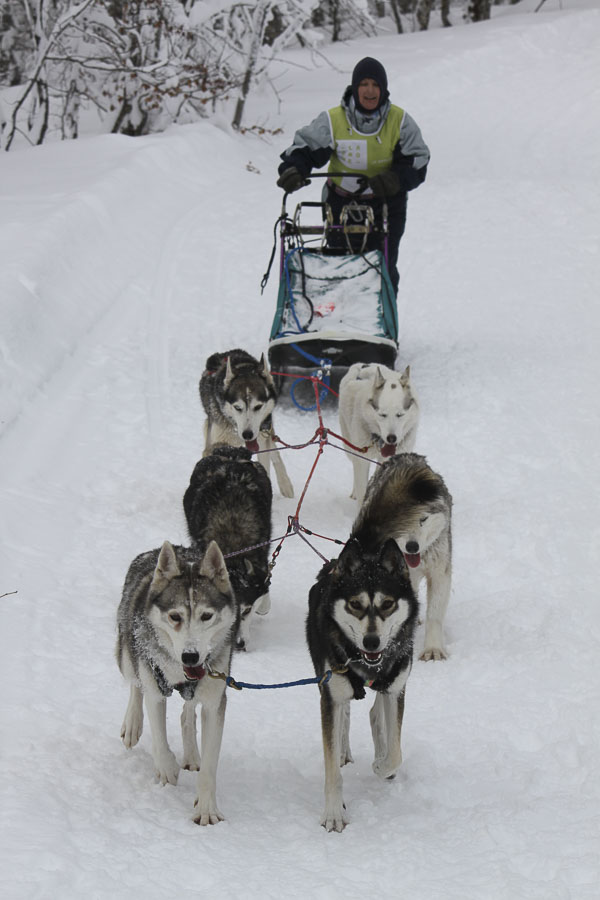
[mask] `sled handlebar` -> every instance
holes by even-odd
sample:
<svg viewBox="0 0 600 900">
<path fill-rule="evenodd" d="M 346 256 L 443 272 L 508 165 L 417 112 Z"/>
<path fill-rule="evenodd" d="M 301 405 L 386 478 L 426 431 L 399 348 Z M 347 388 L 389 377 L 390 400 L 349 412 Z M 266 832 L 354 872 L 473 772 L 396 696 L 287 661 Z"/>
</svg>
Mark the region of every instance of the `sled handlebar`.
<svg viewBox="0 0 600 900">
<path fill-rule="evenodd" d="M 325 172 L 318 172 L 309 174 L 301 188 L 308 186 L 313 178 L 323 178 L 328 179 L 331 177 L 331 173 Z M 364 178 L 365 182 L 356 192 L 348 192 L 348 197 L 350 200 L 355 199 L 359 199 L 364 191 L 368 187 L 366 176 L 357 176 Z M 285 215 L 286 203 L 287 199 L 292 192 L 285 191 L 284 194 L 282 206 L 282 215 Z M 310 204 L 304 203 L 302 205 L 308 205 Z"/>
</svg>

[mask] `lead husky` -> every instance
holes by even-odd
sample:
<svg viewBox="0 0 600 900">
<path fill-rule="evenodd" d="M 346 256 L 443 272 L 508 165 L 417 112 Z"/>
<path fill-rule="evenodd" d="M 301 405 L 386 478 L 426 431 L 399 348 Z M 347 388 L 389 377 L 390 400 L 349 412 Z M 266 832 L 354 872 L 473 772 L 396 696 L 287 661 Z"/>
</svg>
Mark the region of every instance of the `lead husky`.
<svg viewBox="0 0 600 900">
<path fill-rule="evenodd" d="M 275 470 L 280 491 L 284 497 L 293 497 L 293 488 L 280 455 L 275 446 L 272 415 L 277 399 L 277 391 L 263 354 L 259 362 L 244 350 L 234 349 L 223 353 L 215 353 L 208 358 L 199 386 L 201 400 L 206 416 L 204 456 L 208 455 L 216 444 L 224 443 L 233 446 L 244 446 L 252 452 L 262 451 L 258 458 L 268 473 L 271 459 Z"/>
<path fill-rule="evenodd" d="M 323 568 L 309 594 L 309 611 L 306 628 L 307 639 L 316 674 L 321 675 L 333 669 L 330 681 L 320 684 L 322 729 L 325 769 L 325 807 L 321 822 L 327 831 L 342 831 L 348 821 L 343 800 L 340 767 L 352 761 L 349 743 L 350 699 L 364 699 L 366 686 L 377 692 L 370 716 L 375 753 L 373 770 L 382 779 L 393 779 L 402 761 L 401 736 L 406 682 L 412 666 L 413 637 L 418 615 L 418 604 L 403 557 L 395 541 L 390 539 L 372 553 L 362 547 L 362 535 L 357 531 L 338 557 Z"/>
<path fill-rule="evenodd" d="M 178 782 L 179 765 L 167 742 L 166 721 L 166 700 L 176 688 L 185 700 L 181 720 L 183 743 L 183 768 L 199 771 L 194 821 L 201 825 L 214 824 L 223 819 L 216 802 L 216 773 L 222 737 L 226 704 L 225 682 L 207 677 L 208 666 L 213 666 L 220 672 L 228 673 L 239 614 L 222 554 L 216 542 L 210 543 L 203 558 L 194 550 L 172 545 L 166 540 L 161 549 L 144 553 L 133 561 L 127 574 L 118 614 L 117 662 L 122 673 L 131 684 L 129 702 L 120 734 L 128 750 L 137 743 L 142 733 L 144 698 L 152 733 L 152 754 L 158 778 L 164 784 Z M 201 756 L 198 751 L 196 732 L 196 704 L 202 703 Z"/>
<path fill-rule="evenodd" d="M 352 496 L 361 503 L 365 495 L 369 474 L 369 460 L 381 461 L 398 453 L 413 451 L 419 418 L 419 407 L 416 395 L 410 379 L 410 366 L 401 374 L 382 365 L 357 363 L 352 365 L 340 383 L 339 402 L 339 417 L 342 436 L 356 447 L 369 446 L 362 459 L 353 452 L 350 456 L 354 472 Z"/>
<path fill-rule="evenodd" d="M 353 527 L 352 536 L 359 535 L 367 548 L 372 549 L 391 537 L 396 540 L 408 565 L 412 584 L 416 594 L 423 577 L 427 584 L 427 604 L 424 649 L 420 658 L 424 660 L 437 660 L 447 658 L 443 646 L 443 625 L 451 588 L 452 552 L 451 522 L 452 498 L 441 476 L 431 469 L 423 456 L 411 453 L 404 453 L 393 457 L 377 468 L 369 483 L 364 501 Z"/>
<path fill-rule="evenodd" d="M 263 616 L 270 610 L 269 585 L 270 577 L 268 547 L 271 537 L 272 486 L 264 467 L 253 461 L 247 448 L 215 447 L 210 456 L 204 458 L 196 464 L 183 499 L 183 505 L 193 546 L 204 548 L 214 539 L 225 556 L 231 583 L 241 612 L 240 628 L 236 644 L 238 650 L 245 650 L 248 644 L 252 610 Z"/>
</svg>

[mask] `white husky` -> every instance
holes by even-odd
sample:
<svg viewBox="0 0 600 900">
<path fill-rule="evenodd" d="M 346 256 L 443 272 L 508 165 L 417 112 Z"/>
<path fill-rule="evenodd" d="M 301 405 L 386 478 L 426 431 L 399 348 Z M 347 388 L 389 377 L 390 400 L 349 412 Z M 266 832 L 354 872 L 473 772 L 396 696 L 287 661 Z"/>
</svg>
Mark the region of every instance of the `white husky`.
<svg viewBox="0 0 600 900">
<path fill-rule="evenodd" d="M 353 489 L 351 496 L 361 503 L 364 497 L 369 476 L 370 460 L 382 461 L 401 452 L 411 452 L 414 448 L 419 417 L 419 405 L 410 380 L 410 366 L 401 374 L 382 365 L 357 363 L 352 365 L 340 383 L 339 402 L 339 416 L 341 432 L 344 438 L 356 447 L 367 447 L 362 460 L 353 450 L 349 455 L 354 469 Z"/>
</svg>

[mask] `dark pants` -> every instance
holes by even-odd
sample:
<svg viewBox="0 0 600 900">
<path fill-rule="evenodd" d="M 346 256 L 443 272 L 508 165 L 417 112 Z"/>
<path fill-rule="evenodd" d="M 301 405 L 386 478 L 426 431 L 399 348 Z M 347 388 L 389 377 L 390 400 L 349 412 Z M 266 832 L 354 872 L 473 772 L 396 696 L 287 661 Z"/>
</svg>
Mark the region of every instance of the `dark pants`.
<svg viewBox="0 0 600 900">
<path fill-rule="evenodd" d="M 405 230 L 407 205 L 407 194 L 402 192 L 387 200 L 388 212 L 388 229 L 387 266 L 394 292 L 398 294 L 399 276 L 397 265 L 398 253 L 400 240 Z M 342 209 L 354 198 L 350 196 L 342 196 L 327 185 L 324 199 L 330 204 L 335 225 L 339 224 Z M 382 218 L 383 200 L 374 198 L 362 200 L 359 195 L 356 199 L 358 203 L 368 205 L 373 208 L 376 228 L 382 229 Z M 380 232 L 372 232 L 368 237 L 366 246 L 367 250 L 378 249 L 384 252 L 384 239 Z M 331 235 L 328 244 L 332 247 L 346 247 L 346 236 L 338 232 Z M 362 239 L 362 235 L 350 236 L 351 246 L 359 252 Z"/>
</svg>

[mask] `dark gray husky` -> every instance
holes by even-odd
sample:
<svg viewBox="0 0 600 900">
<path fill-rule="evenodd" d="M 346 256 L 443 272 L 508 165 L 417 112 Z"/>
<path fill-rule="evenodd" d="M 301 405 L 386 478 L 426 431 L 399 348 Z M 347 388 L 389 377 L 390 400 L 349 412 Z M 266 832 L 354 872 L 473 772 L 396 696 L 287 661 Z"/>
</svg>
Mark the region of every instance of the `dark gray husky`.
<svg viewBox="0 0 600 900">
<path fill-rule="evenodd" d="M 393 778 L 402 761 L 401 738 L 405 687 L 412 665 L 414 632 L 418 616 L 418 605 L 403 556 L 395 541 L 389 539 L 375 549 L 362 547 L 360 531 L 351 538 L 338 558 L 325 565 L 310 592 L 306 633 L 309 648 L 316 674 L 321 675 L 331 669 L 333 673 L 330 680 L 320 685 L 325 774 L 325 807 L 321 822 L 327 831 L 342 831 L 348 821 L 343 799 L 340 766 L 352 761 L 349 743 L 350 700 L 364 698 L 366 687 L 376 692 L 370 718 L 375 751 L 373 771 L 384 780 Z"/>
<path fill-rule="evenodd" d="M 214 446 L 224 443 L 233 446 L 244 446 L 252 452 L 262 451 L 257 458 L 268 472 L 272 460 L 281 494 L 286 497 L 293 497 L 293 488 L 283 462 L 274 442 L 272 415 L 277 399 L 276 387 L 263 354 L 259 361 L 242 349 L 233 349 L 225 352 L 215 353 L 208 358 L 199 385 L 200 397 L 206 415 L 204 456 L 208 455 Z"/>
<path fill-rule="evenodd" d="M 443 640 L 443 626 L 451 589 L 452 563 L 452 535 L 451 526 L 452 498 L 441 476 L 432 470 L 423 456 L 413 453 L 399 453 L 378 467 L 369 482 L 363 503 L 353 527 L 353 535 L 360 534 L 363 544 L 369 549 L 380 546 L 387 538 L 394 538 L 402 551 L 408 566 L 412 585 L 417 595 L 421 581 L 425 580 L 427 587 L 427 601 L 424 648 L 420 658 L 424 660 L 438 660 L 447 658 Z"/>
<path fill-rule="evenodd" d="M 272 486 L 264 467 L 252 460 L 250 450 L 221 445 L 196 464 L 183 499 L 183 504 L 191 540 L 200 549 L 206 548 L 211 540 L 215 540 L 224 554 L 232 586 L 241 611 L 240 628 L 237 639 L 237 649 L 246 649 L 249 641 L 250 621 L 253 610 L 262 616 L 270 610 L 269 585 L 269 543 L 271 536 Z"/>
<path fill-rule="evenodd" d="M 176 689 L 185 700 L 181 717 L 183 744 L 183 768 L 199 771 L 194 820 L 201 825 L 213 824 L 223 819 L 216 802 L 216 774 L 222 738 L 226 701 L 224 680 L 211 679 L 207 673 L 210 665 L 223 674 L 229 672 L 239 613 L 221 551 L 213 540 L 203 556 L 194 550 L 173 545 L 166 540 L 161 548 L 144 553 L 133 561 L 127 574 L 118 613 L 117 661 L 122 674 L 131 684 L 129 702 L 120 734 L 127 748 L 134 747 L 142 733 L 144 700 L 152 731 L 152 754 L 158 779 L 163 783 L 176 784 L 180 767 L 168 744 L 166 726 L 166 700 Z M 196 703 L 202 703 L 201 757 L 198 750 L 196 735 Z"/>
</svg>

